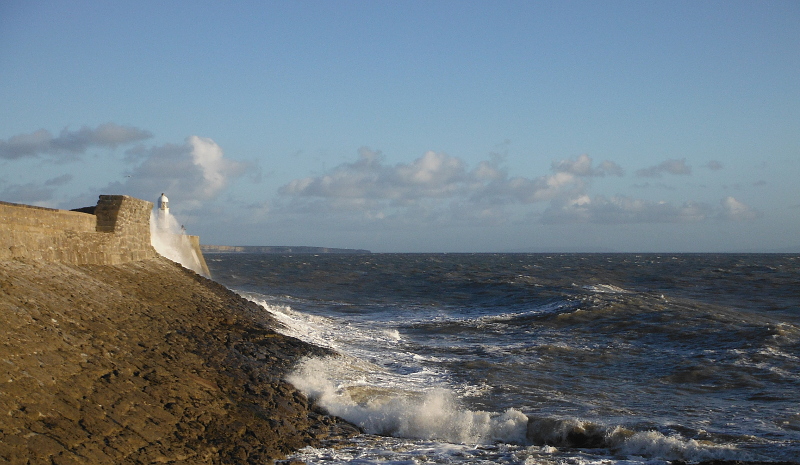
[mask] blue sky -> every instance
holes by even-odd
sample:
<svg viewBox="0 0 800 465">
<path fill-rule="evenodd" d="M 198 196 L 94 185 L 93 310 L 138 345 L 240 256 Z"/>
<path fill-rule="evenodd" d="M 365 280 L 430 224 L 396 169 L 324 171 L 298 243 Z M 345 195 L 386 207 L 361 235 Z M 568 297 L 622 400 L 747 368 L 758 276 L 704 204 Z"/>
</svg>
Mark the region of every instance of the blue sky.
<svg viewBox="0 0 800 465">
<path fill-rule="evenodd" d="M 752 2 L 309 1 L 289 2 L 50 2 L 3 1 L 0 13 L 0 200 L 60 208 L 94 205 L 99 194 L 126 194 L 155 201 L 162 191 L 169 195 L 173 214 L 205 243 L 236 245 L 303 245 L 370 249 L 379 252 L 637 251 L 675 252 L 800 251 L 800 3 L 794 1 Z"/>
</svg>

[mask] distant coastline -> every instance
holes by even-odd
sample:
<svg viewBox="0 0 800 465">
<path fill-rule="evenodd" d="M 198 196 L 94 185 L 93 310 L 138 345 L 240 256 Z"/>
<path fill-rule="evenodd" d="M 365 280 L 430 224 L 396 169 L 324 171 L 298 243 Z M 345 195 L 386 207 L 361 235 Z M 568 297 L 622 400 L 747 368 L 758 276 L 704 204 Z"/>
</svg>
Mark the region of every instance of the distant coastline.
<svg viewBox="0 0 800 465">
<path fill-rule="evenodd" d="M 368 254 L 372 252 L 364 249 L 354 249 L 334 248 L 320 247 L 298 246 L 233 246 L 211 245 L 199 245 L 203 254 L 226 253 L 249 253 L 272 254 Z"/>
</svg>

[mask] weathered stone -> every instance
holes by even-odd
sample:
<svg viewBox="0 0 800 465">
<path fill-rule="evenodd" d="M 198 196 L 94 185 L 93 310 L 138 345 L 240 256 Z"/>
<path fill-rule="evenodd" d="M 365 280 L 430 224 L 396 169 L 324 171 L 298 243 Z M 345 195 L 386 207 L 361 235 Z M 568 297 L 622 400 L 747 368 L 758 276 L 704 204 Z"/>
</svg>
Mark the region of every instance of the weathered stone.
<svg viewBox="0 0 800 465">
<path fill-rule="evenodd" d="M 0 257 L 0 261 L 14 258 L 37 259 L 73 264 L 116 264 L 145 259 L 152 259 L 158 256 L 150 243 L 149 219 L 153 203 L 123 195 L 101 195 L 93 214 L 75 211 L 69 211 L 0 202 Z"/>
<path fill-rule="evenodd" d="M 299 357 L 329 352 L 277 333 L 271 329 L 275 323 L 257 306 L 222 287 L 163 258 L 115 265 L 71 265 L 30 260 L 0 261 L 0 359 L 10 362 L 0 364 L 0 461 L 15 463 L 150 463 L 184 461 L 195 463 L 268 463 L 295 449 L 329 438 L 343 438 L 358 433 L 356 428 L 316 411 L 305 397 L 281 379 Z M 262 348 L 273 354 L 266 358 L 259 355 Z"/>
</svg>

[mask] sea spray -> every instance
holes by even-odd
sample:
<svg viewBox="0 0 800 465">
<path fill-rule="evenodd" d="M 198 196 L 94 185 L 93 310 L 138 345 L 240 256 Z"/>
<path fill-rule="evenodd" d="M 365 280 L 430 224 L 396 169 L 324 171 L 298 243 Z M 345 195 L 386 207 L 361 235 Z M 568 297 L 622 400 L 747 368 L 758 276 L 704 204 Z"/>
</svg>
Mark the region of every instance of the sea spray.
<svg viewBox="0 0 800 465">
<path fill-rule="evenodd" d="M 511 408 L 501 414 L 464 409 L 451 391 L 443 388 L 435 388 L 422 392 L 415 392 L 391 389 L 378 389 L 356 384 L 347 385 L 339 384 L 333 380 L 349 369 L 344 357 L 305 358 L 286 379 L 333 415 L 341 417 L 361 427 L 368 433 L 418 439 L 434 439 L 457 443 L 491 443 L 496 441 L 524 444 L 528 418 L 520 411 Z"/>
<path fill-rule="evenodd" d="M 184 234 L 180 225 L 175 217 L 170 215 L 158 220 L 155 214 L 151 211 L 150 224 L 151 244 L 159 254 L 199 274 L 205 274 L 196 250 L 192 246 L 188 237 Z"/>
</svg>

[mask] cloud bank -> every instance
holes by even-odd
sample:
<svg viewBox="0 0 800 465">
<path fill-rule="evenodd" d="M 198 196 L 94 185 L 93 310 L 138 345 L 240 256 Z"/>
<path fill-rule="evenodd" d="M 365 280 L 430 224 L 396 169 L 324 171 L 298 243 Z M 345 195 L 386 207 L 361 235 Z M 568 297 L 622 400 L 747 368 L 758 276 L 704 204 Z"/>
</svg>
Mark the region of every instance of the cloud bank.
<svg viewBox="0 0 800 465">
<path fill-rule="evenodd" d="M 547 205 L 541 214 L 528 214 L 543 223 L 587 223 L 610 224 L 651 223 L 689 223 L 711 220 L 750 221 L 761 215 L 745 204 L 731 197 L 722 200 L 719 206 L 689 200 L 677 206 L 665 201 L 651 201 L 623 195 L 591 197 L 588 193 L 592 178 L 624 175 L 622 168 L 609 160 L 596 165 L 589 155 L 552 162 L 550 174 L 534 178 L 510 176 L 498 156 L 481 162 L 471 170 L 463 160 L 442 153 L 428 152 L 409 163 L 387 165 L 380 153 L 363 147 L 356 162 L 340 164 L 324 175 L 297 179 L 281 187 L 279 192 L 290 199 L 290 208 L 309 213 L 343 214 L 369 221 L 392 219 L 410 221 L 434 221 L 439 223 L 477 221 L 496 223 L 515 220 L 511 210 L 521 206 L 543 203 Z M 685 160 L 668 160 L 660 164 L 637 172 L 638 176 L 659 177 L 665 174 L 685 175 L 692 172 Z"/>
<path fill-rule="evenodd" d="M 621 195 L 608 198 L 604 196 L 584 196 L 564 202 L 553 203 L 542 215 L 542 221 L 549 224 L 574 223 L 620 224 L 645 223 L 691 223 L 709 220 L 750 221 L 760 217 L 761 213 L 732 197 L 727 197 L 721 200 L 719 208 L 702 202 L 687 201 L 678 206 L 663 201 L 654 202 Z"/>
<path fill-rule="evenodd" d="M 357 161 L 337 166 L 325 175 L 294 180 L 278 189 L 281 194 L 296 198 L 313 198 L 327 201 L 333 209 L 346 205 L 360 205 L 378 209 L 387 209 L 435 204 L 466 199 L 468 203 L 499 206 L 516 203 L 527 204 L 550 200 L 562 196 L 572 197 L 584 191 L 586 183 L 585 178 L 593 176 L 620 175 L 622 169 L 610 162 L 605 162 L 598 167 L 593 167 L 591 158 L 586 155 L 552 164 L 554 173 L 536 178 L 510 177 L 497 158 L 480 162 L 476 168 L 469 170 L 466 163 L 459 158 L 431 151 L 409 163 L 402 163 L 392 166 L 384 164 L 382 154 L 362 147 Z"/>
<path fill-rule="evenodd" d="M 49 131 L 42 129 L 29 134 L 21 134 L 13 136 L 6 140 L 0 140 L 0 159 L 14 160 L 19 158 L 36 157 L 47 155 L 69 155 L 73 156 L 81 154 L 91 147 L 112 148 L 152 138 L 152 133 L 131 126 L 122 126 L 112 123 L 106 123 L 93 129 L 85 126 L 75 132 L 64 128 L 57 137 L 52 135 Z"/>
</svg>

